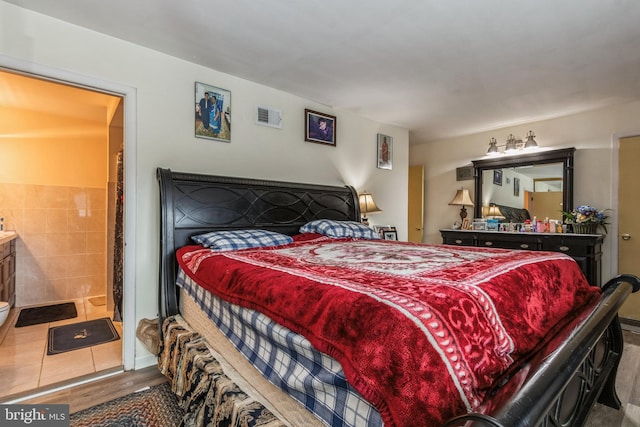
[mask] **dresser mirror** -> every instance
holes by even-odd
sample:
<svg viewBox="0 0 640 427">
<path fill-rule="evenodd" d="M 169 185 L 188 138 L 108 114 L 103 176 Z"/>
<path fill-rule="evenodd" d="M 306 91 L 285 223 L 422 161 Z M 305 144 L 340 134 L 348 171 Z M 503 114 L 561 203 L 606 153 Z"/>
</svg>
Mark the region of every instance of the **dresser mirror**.
<svg viewBox="0 0 640 427">
<path fill-rule="evenodd" d="M 575 148 L 557 150 L 536 152 L 519 155 L 494 157 L 473 161 L 475 186 L 474 197 L 474 218 L 494 216 L 507 222 L 522 222 L 527 218 L 531 219 L 535 216 L 539 219 L 562 219 L 561 211 L 573 210 L 573 156 Z M 499 207 L 499 211 L 493 210 L 493 206 Z"/>
</svg>

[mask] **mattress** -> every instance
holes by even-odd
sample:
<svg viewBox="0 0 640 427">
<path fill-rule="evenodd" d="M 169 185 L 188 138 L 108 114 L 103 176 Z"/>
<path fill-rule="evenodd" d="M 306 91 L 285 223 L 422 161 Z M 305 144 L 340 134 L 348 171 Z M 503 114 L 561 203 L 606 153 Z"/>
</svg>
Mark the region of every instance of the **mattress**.
<svg viewBox="0 0 640 427">
<path fill-rule="evenodd" d="M 347 383 L 339 363 L 328 356 L 315 350 L 305 338 L 274 322 L 263 314 L 221 300 L 199 286 L 180 270 L 177 283 L 180 287 L 181 314 L 191 327 L 204 336 L 217 353 L 213 355 L 219 360 L 227 374 L 246 392 L 261 402 L 279 418 L 296 426 L 336 426 L 373 427 L 383 425 L 378 411 L 362 397 Z"/>
</svg>

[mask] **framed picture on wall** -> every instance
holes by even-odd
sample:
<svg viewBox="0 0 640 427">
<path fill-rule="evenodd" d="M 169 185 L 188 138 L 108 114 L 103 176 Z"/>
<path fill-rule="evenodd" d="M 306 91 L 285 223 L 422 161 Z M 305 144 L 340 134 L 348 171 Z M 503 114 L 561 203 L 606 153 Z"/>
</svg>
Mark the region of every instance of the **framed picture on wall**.
<svg viewBox="0 0 640 427">
<path fill-rule="evenodd" d="M 220 88 L 202 83 L 195 82 L 195 136 L 199 138 L 203 138 L 225 142 L 231 142 L 231 92 Z"/>
<path fill-rule="evenodd" d="M 377 168 L 392 170 L 393 145 L 393 137 L 381 134 L 377 134 Z"/>
<path fill-rule="evenodd" d="M 472 180 L 474 176 L 473 177 L 474 171 L 473 166 L 464 166 L 466 167 L 462 167 L 456 168 L 456 181 L 471 180 Z"/>
<path fill-rule="evenodd" d="M 324 144 L 334 146 L 336 146 L 336 117 L 307 109 L 305 109 L 305 141 Z"/>
<path fill-rule="evenodd" d="M 514 178 L 514 185 L 513 192 L 514 196 L 518 197 L 520 192 L 520 179 L 518 178 Z"/>
<path fill-rule="evenodd" d="M 498 170 L 498 169 L 493 171 L 493 184 L 497 185 L 502 186 L 503 172 L 502 170 Z"/>
</svg>

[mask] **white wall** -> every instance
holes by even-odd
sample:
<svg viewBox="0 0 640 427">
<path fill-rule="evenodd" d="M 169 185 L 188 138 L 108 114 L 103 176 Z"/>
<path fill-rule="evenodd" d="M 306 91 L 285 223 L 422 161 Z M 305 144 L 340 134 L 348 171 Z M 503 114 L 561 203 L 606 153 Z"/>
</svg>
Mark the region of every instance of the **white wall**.
<svg viewBox="0 0 640 427">
<path fill-rule="evenodd" d="M 634 102 L 557 119 L 534 122 L 483 133 L 410 146 L 410 165 L 424 164 L 425 170 L 425 242 L 442 243 L 439 229 L 448 227 L 458 218 L 458 207 L 447 205 L 459 187 L 467 188 L 473 194 L 474 181 L 456 181 L 456 168 L 470 164 L 471 160 L 484 159 L 490 138 L 495 137 L 502 145 L 510 133 L 523 139 L 529 130 L 533 130 L 540 148 L 544 150 L 575 147 L 574 205 L 589 204 L 601 209 L 612 208 L 608 237 L 604 239 L 602 280 L 606 281 L 617 273 L 617 244 L 616 240 L 617 226 L 616 210 L 617 206 L 617 180 L 616 163 L 617 138 L 640 133 L 640 102 Z"/>
<path fill-rule="evenodd" d="M 126 176 L 127 186 L 134 185 L 135 196 L 124 203 L 135 203 L 136 212 L 134 285 L 136 298 L 135 319 L 155 317 L 158 259 L 158 190 L 155 174 L 156 167 L 167 167 L 177 171 L 208 173 L 335 185 L 350 184 L 360 191 L 369 190 L 383 212 L 371 217 L 371 224 L 392 224 L 398 227 L 399 240 L 407 239 L 408 130 L 375 122 L 267 87 L 165 55 L 130 43 L 97 33 L 0 1 L 0 66 L 15 62 L 36 64 L 38 69 L 45 67 L 133 88 L 136 98 L 134 120 L 137 127 L 135 176 Z M 231 143 L 194 138 L 194 85 L 196 81 L 230 90 L 232 98 L 232 130 Z M 337 116 L 336 147 L 304 142 L 304 108 Z M 383 133 L 394 137 L 393 171 L 376 169 L 376 133 Z M 254 125 L 255 105 L 264 105 L 283 110 L 283 130 Z M 135 354 L 144 356 L 146 352 L 138 342 Z M 133 124 L 125 122 L 125 129 Z"/>
</svg>

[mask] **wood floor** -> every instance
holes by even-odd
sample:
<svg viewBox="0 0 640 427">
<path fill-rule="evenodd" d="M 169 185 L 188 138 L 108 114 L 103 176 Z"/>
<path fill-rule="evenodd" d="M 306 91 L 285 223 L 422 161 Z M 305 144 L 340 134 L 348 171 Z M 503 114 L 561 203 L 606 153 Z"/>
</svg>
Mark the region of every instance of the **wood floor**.
<svg viewBox="0 0 640 427">
<path fill-rule="evenodd" d="M 625 344 L 621 361 L 616 379 L 616 388 L 623 407 L 618 411 L 600 404 L 596 404 L 592 409 L 584 427 L 636 427 L 640 425 L 640 331 L 635 331 L 623 330 Z"/>
<path fill-rule="evenodd" d="M 141 370 L 120 373 L 101 380 L 88 383 L 45 395 L 40 397 L 23 401 L 23 403 L 39 404 L 52 403 L 69 404 L 71 413 L 102 403 L 139 390 L 146 387 L 160 384 L 168 380 L 161 374 L 155 365 Z M 599 404 L 594 406 L 584 427 L 635 427 L 640 426 L 640 374 L 640 334 L 624 330 L 625 346 L 617 377 L 617 390 L 623 406 L 620 412 Z"/>
<path fill-rule="evenodd" d="M 69 412 L 73 413 L 114 399 L 134 392 L 147 387 L 151 387 L 162 383 L 167 382 L 167 378 L 161 374 L 156 366 L 151 366 L 140 370 L 117 373 L 104 379 L 90 382 L 44 395 L 39 397 L 24 400 L 19 403 L 36 404 L 70 404 Z"/>
</svg>

